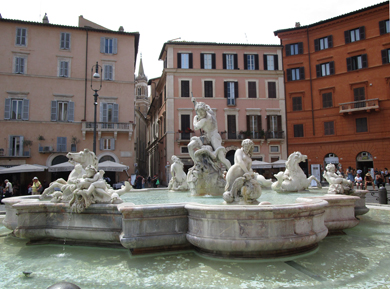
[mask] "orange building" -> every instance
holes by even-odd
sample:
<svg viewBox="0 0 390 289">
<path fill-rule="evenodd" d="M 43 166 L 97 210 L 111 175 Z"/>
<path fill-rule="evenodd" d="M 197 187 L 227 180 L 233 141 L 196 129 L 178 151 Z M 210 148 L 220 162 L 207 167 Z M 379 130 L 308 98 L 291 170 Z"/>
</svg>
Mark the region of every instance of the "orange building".
<svg viewBox="0 0 390 289">
<path fill-rule="evenodd" d="M 390 138 L 390 129 L 388 123 L 390 116 L 390 64 L 389 1 L 306 26 L 300 26 L 298 22 L 295 28 L 278 30 L 273 33 L 280 38 L 283 46 L 283 67 L 285 76 L 288 152 L 300 151 L 308 156 L 308 169 L 310 173 L 310 165 L 318 164 L 323 167 L 328 163 L 342 164 L 344 170 L 349 166 L 366 171 L 371 168 L 383 169 L 390 166 L 389 144 Z"/>
</svg>

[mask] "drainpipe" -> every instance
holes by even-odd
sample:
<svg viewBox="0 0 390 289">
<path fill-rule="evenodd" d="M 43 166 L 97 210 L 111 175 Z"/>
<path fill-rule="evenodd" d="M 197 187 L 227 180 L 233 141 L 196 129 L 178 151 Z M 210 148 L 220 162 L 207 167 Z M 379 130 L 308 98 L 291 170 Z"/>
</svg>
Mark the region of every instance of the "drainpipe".
<svg viewBox="0 0 390 289">
<path fill-rule="evenodd" d="M 281 38 L 280 39 L 280 43 L 282 46 L 282 52 L 281 50 L 282 55 L 281 59 L 282 59 L 281 63 L 281 67 L 283 72 L 284 92 L 285 99 L 284 103 L 285 109 L 285 127 L 286 133 L 285 131 L 286 145 L 286 150 L 287 156 L 289 155 L 288 152 L 288 134 L 287 115 L 287 101 L 286 86 L 287 84 L 286 77 L 284 69 L 283 56 L 284 51 L 283 42 Z"/>
<path fill-rule="evenodd" d="M 313 130 L 313 134 L 315 137 L 315 132 L 314 115 L 313 97 L 312 87 L 312 83 L 311 68 L 310 48 L 309 35 L 308 26 L 307 29 L 307 34 L 308 50 L 309 68 L 310 86 L 311 105 L 312 122 Z"/>
<path fill-rule="evenodd" d="M 88 65 L 88 28 L 86 28 L 86 41 L 85 64 L 85 91 L 84 108 L 84 118 L 82 119 L 86 120 L 86 112 L 87 94 L 87 87 L 88 81 L 87 77 Z"/>
</svg>

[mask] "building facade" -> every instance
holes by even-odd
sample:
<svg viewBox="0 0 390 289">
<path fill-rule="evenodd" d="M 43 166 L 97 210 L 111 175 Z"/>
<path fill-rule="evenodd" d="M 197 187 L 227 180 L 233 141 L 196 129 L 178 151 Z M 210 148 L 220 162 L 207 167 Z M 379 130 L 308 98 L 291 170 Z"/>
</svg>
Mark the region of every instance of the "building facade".
<svg viewBox="0 0 390 289">
<path fill-rule="evenodd" d="M 383 169 L 390 165 L 390 158 L 388 151 L 390 132 L 385 122 L 390 116 L 390 74 L 389 1 L 306 26 L 297 24 L 295 28 L 279 30 L 274 32 L 280 39 L 283 46 L 283 62 L 285 78 L 288 152 L 300 151 L 308 156 L 308 170 L 313 165 L 321 165 L 323 169 L 327 163 L 342 164 L 343 169 L 349 166 L 367 171 L 371 168 Z"/>
<path fill-rule="evenodd" d="M 229 44 L 217 43 L 187 42 L 168 42 L 163 45 L 159 59 L 165 62 L 162 77 L 148 82 L 151 86 L 152 105 L 148 115 L 150 122 L 150 128 L 149 159 L 158 159 L 159 167 L 150 173 L 159 173 L 161 178 L 165 181 L 169 179 L 167 168 L 170 164 L 172 155 L 178 156 L 183 162 L 187 170 L 194 164 L 188 153 L 187 146 L 192 136 L 201 134 L 193 130 L 193 119 L 195 115 L 194 105 L 191 100 L 192 95 L 199 102 L 205 102 L 216 112 L 218 128 L 227 151 L 226 157 L 233 163 L 235 150 L 241 147 L 241 141 L 246 138 L 251 138 L 255 144 L 253 159 L 269 162 L 287 158 L 287 148 L 285 138 L 285 109 L 284 86 L 282 66 L 282 50 L 280 45 Z"/>
<path fill-rule="evenodd" d="M 49 24 L 46 17 L 44 23 L 29 22 L 20 20 L 0 19 L 0 36 L 2 40 L 0 51 L 0 121 L 2 136 L 0 143 L 0 166 L 12 166 L 22 164 L 41 164 L 49 167 L 67 160 L 66 155 L 68 151 L 79 151 L 85 148 L 92 150 L 93 146 L 95 106 L 97 123 L 96 134 L 96 154 L 100 162 L 109 160 L 129 166 L 129 174 L 134 167 L 134 72 L 138 48 L 139 34 L 123 32 L 123 27 L 118 31 L 112 31 L 79 16 L 79 27 Z M 112 183 L 118 181 L 128 179 L 125 172 L 117 173 L 106 172 Z M 46 172 L 40 173 L 40 178 L 49 181 L 58 176 Z M 96 72 L 94 66 L 98 61 L 100 78 L 92 82 L 92 74 Z M 92 89 L 99 89 L 100 80 L 102 85 L 98 93 L 96 107 Z M 20 184 L 24 186 L 32 179 L 26 179 L 24 185 L 22 179 Z"/>
</svg>

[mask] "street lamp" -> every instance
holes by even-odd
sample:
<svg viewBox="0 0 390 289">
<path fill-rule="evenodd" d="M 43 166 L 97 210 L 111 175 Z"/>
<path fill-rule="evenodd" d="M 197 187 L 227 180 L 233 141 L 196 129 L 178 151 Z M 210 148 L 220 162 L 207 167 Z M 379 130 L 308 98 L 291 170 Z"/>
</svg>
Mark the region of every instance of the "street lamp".
<svg viewBox="0 0 390 289">
<path fill-rule="evenodd" d="M 93 145 L 93 151 L 96 155 L 96 131 L 97 123 L 96 119 L 97 107 L 97 101 L 98 93 L 97 93 L 102 87 L 102 76 L 101 78 L 102 72 L 102 66 L 99 65 L 97 61 L 96 63 L 91 69 L 91 89 L 95 92 L 93 96 L 94 96 L 94 126 Z M 100 87 L 97 89 L 93 88 L 93 79 L 99 79 L 100 77 Z M 99 72 L 99 67 L 100 69 L 100 75 Z"/>
</svg>

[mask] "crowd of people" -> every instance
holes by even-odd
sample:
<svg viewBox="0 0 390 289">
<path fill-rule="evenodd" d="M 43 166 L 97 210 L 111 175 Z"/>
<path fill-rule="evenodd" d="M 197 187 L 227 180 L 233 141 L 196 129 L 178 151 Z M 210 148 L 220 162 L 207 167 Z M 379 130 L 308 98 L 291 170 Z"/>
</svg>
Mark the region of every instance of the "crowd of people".
<svg viewBox="0 0 390 289">
<path fill-rule="evenodd" d="M 131 185 L 132 183 L 133 188 L 137 189 L 150 188 L 157 188 L 160 186 L 160 182 L 159 178 L 157 174 L 156 173 L 153 177 L 149 176 L 146 178 L 141 175 L 137 175 L 134 181 L 134 183 L 132 182 L 130 176 L 128 180 Z"/>
<path fill-rule="evenodd" d="M 376 168 L 364 174 L 362 170 L 360 169 L 355 170 L 354 168 L 348 167 L 345 172 L 345 175 L 342 170 L 343 169 L 339 169 L 338 173 L 343 176 L 347 179 L 351 181 L 355 185 L 357 189 L 367 189 L 368 184 L 373 187 L 373 190 L 379 189 L 380 187 L 384 186 L 389 183 L 389 177 L 390 177 L 387 167 L 383 170 Z"/>
<path fill-rule="evenodd" d="M 4 180 L 0 185 L 0 203 L 3 198 L 8 198 L 8 197 L 24 195 L 26 194 L 31 195 L 38 195 L 42 193 L 44 189 L 48 187 L 48 182 L 47 184 L 46 180 L 41 183 L 37 177 L 34 177 L 31 182 L 27 185 L 27 188 L 22 189 L 18 182 L 12 183 L 7 179 Z"/>
</svg>

